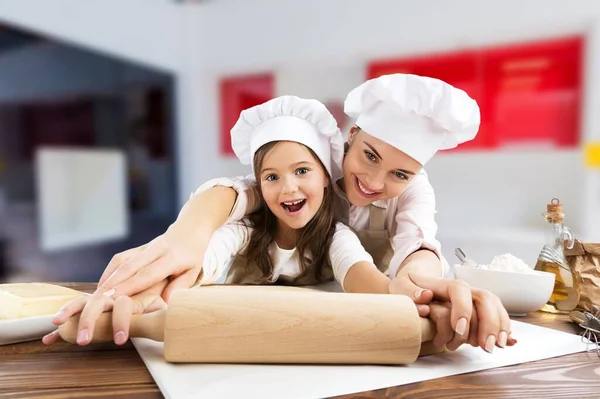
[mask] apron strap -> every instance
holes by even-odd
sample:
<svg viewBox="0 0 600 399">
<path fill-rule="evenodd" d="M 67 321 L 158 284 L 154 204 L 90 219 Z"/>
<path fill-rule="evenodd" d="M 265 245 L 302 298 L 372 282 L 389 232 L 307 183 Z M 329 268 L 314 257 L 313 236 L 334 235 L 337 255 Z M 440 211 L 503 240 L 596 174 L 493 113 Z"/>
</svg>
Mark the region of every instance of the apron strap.
<svg viewBox="0 0 600 399">
<path fill-rule="evenodd" d="M 373 231 L 381 231 L 385 230 L 386 209 L 374 206 L 375 205 L 370 205 L 369 220 L 369 229 Z"/>
</svg>

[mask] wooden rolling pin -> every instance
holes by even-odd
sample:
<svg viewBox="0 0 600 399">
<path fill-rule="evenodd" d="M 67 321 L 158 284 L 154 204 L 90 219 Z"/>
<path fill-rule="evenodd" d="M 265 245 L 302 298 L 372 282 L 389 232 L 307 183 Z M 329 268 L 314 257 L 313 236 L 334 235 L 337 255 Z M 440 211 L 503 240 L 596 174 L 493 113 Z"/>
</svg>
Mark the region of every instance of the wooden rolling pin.
<svg viewBox="0 0 600 399">
<path fill-rule="evenodd" d="M 293 289 L 284 290 L 249 287 L 210 286 L 178 291 L 172 295 L 167 309 L 143 315 L 132 316 L 130 337 L 140 337 L 164 342 L 164 356 L 167 361 L 177 363 L 279 363 L 378 364 L 408 364 L 414 362 L 420 354 L 422 344 L 433 339 L 435 328 L 431 320 L 420 317 L 413 301 L 406 296 L 396 295 L 335 293 Z M 92 342 L 113 341 L 111 313 L 106 311 L 97 322 Z M 67 342 L 76 343 L 78 317 L 73 317 L 59 328 L 60 335 Z M 432 353 L 430 342 L 427 352 Z"/>
</svg>

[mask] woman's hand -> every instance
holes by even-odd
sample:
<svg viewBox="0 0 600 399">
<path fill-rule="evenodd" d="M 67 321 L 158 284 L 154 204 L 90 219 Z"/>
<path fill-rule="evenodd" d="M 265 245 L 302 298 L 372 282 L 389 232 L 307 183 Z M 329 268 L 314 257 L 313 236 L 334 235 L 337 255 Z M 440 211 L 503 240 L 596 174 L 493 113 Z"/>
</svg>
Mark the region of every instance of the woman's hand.
<svg viewBox="0 0 600 399">
<path fill-rule="evenodd" d="M 474 346 L 479 346 L 489 352 L 493 350 L 494 346 L 503 347 L 512 345 L 516 342 L 510 336 L 510 319 L 505 309 L 497 296 L 488 291 L 473 288 L 463 281 L 423 275 L 416 272 L 410 272 L 403 276 L 399 276 L 390 282 L 390 293 L 399 294 L 414 293 L 416 286 L 421 293 L 418 297 L 412 296 L 418 308 L 427 305 L 429 317 L 435 322 L 438 331 L 434 343 L 440 347 L 446 345 L 449 350 L 455 350 L 462 344 L 467 342 Z M 423 318 L 423 313 L 420 308 L 419 313 Z"/>
<path fill-rule="evenodd" d="M 177 220 L 171 225 L 167 231 L 147 244 L 116 254 L 106 268 L 99 281 L 98 293 L 114 298 L 124 295 L 132 296 L 144 291 L 166 279 L 170 280 L 161 295 L 166 302 L 174 290 L 180 288 L 191 288 L 201 276 L 202 265 L 206 249 L 215 231 L 225 223 L 236 201 L 237 193 L 233 188 L 217 186 L 193 196 L 182 209 Z"/>
<path fill-rule="evenodd" d="M 173 230 L 169 230 L 146 245 L 125 251 L 114 256 L 101 276 L 96 293 L 114 298 L 124 295 L 131 296 L 144 291 L 169 277 L 170 281 L 161 294 L 166 302 L 174 290 L 180 288 L 188 288 L 195 284 L 200 276 L 204 254 L 212 234 L 205 234 Z"/>
<path fill-rule="evenodd" d="M 491 338 L 493 334 L 488 335 L 484 328 L 479 328 L 481 320 L 479 311 L 477 311 L 477 305 L 473 310 L 471 320 L 469 324 L 469 332 L 462 335 L 457 334 L 452 328 L 450 323 L 451 303 L 442 303 L 432 302 L 430 305 L 431 312 L 429 317 L 435 322 L 437 330 L 433 342 L 436 347 L 441 348 L 445 346 L 448 350 L 453 351 L 457 349 L 463 344 L 469 344 L 475 347 L 481 347 L 488 352 L 492 352 L 495 346 L 502 348 L 516 344 L 517 340 L 512 337 L 510 329 L 507 331 L 502 330 L 497 334 L 499 338 L 496 340 Z M 490 324 L 484 320 L 483 325 Z"/>
</svg>

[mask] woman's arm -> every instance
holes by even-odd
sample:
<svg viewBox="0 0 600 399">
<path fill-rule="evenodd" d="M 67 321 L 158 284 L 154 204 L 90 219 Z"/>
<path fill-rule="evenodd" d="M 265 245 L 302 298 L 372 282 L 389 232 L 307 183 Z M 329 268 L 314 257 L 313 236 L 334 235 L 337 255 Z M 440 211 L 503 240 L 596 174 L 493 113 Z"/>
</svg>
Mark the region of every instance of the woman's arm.
<svg viewBox="0 0 600 399">
<path fill-rule="evenodd" d="M 202 271 L 197 282 L 194 286 L 213 284 L 219 280 L 227 271 L 227 267 L 231 264 L 231 261 L 235 256 L 244 251 L 250 239 L 251 232 L 251 228 L 240 222 L 227 224 L 219 228 L 213 235 L 204 256 L 202 267 Z"/>
<path fill-rule="evenodd" d="M 510 333 L 510 320 L 506 311 L 497 297 L 491 293 L 471 287 L 462 281 L 444 278 L 448 265 L 441 253 L 441 247 L 435 236 L 437 232 L 437 225 L 434 219 L 436 211 L 434 190 L 423 172 L 417 176 L 417 180 L 412 182 L 400 199 L 396 215 L 397 229 L 393 239 L 394 255 L 390 263 L 390 293 L 407 295 L 414 300 L 422 317 L 432 309 L 427 305 L 434 301 L 444 302 L 449 310 L 447 319 L 431 314 L 439 331 L 450 332 L 444 337 L 438 337 L 438 343 L 447 344 L 449 348 L 455 348 L 468 341 L 471 329 L 479 346 L 490 352 L 496 343 L 501 347 L 507 344 L 507 338 Z M 454 333 L 447 329 L 449 323 Z"/>
<path fill-rule="evenodd" d="M 234 220 L 239 220 L 250 210 L 247 205 L 253 206 L 255 192 L 253 180 L 247 179 L 220 179 L 207 183 L 196 192 L 184 206 L 177 219 L 164 233 L 145 245 L 115 255 L 102 275 L 98 292 L 107 293 L 114 297 L 121 295 L 133 295 L 143 291 L 169 277 L 172 279 L 163 292 L 163 297 L 166 301 L 175 288 L 188 288 L 197 282 L 201 271 L 203 258 L 213 233 L 225 223 Z M 220 185 L 213 187 L 205 187 L 215 183 Z"/>
<path fill-rule="evenodd" d="M 441 254 L 441 246 L 436 237 L 438 228 L 435 220 L 436 208 L 435 193 L 425 173 L 421 172 L 410 184 L 398 200 L 398 205 L 395 211 L 396 231 L 393 232 L 392 243 L 394 253 L 389 266 L 389 274 L 392 279 L 411 270 L 418 269 L 419 273 L 439 277 L 445 276 L 447 266 Z"/>
<path fill-rule="evenodd" d="M 443 277 L 442 264 L 437 254 L 429 249 L 420 249 L 408 256 L 401 264 L 395 277 L 396 277 L 402 274 L 406 274 L 411 271 L 418 271 L 419 273 L 438 277 Z"/>
</svg>

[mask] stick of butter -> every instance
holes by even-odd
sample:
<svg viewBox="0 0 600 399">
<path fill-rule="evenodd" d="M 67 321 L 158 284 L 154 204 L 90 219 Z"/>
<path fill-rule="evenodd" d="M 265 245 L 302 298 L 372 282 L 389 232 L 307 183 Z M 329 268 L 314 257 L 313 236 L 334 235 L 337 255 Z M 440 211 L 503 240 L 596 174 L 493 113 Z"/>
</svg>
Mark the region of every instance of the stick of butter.
<svg viewBox="0 0 600 399">
<path fill-rule="evenodd" d="M 0 320 L 15 319 L 45 315 L 56 313 L 60 308 L 64 304 L 78 296 L 83 295 L 83 292 L 60 286 L 46 283 L 12 283 L 10 284 L 0 284 Z"/>
</svg>

